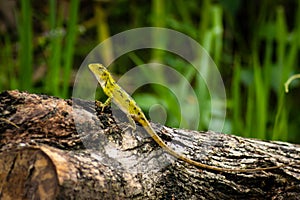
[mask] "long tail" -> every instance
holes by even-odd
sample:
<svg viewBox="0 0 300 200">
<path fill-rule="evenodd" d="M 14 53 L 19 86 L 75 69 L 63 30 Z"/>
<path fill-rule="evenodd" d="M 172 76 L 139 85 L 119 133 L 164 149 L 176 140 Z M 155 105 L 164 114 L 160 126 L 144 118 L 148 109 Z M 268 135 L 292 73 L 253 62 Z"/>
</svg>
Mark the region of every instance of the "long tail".
<svg viewBox="0 0 300 200">
<path fill-rule="evenodd" d="M 156 142 L 162 148 L 171 155 L 175 157 L 192 165 L 202 168 L 216 171 L 223 172 L 253 172 L 267 170 L 275 169 L 286 166 L 286 165 L 275 166 L 262 168 L 242 169 L 232 169 L 217 167 L 204 164 L 201 163 L 188 158 L 182 154 L 178 153 L 172 149 L 168 146 L 166 144 L 156 133 L 151 126 L 144 126 L 144 128 L 148 133 Z"/>
</svg>

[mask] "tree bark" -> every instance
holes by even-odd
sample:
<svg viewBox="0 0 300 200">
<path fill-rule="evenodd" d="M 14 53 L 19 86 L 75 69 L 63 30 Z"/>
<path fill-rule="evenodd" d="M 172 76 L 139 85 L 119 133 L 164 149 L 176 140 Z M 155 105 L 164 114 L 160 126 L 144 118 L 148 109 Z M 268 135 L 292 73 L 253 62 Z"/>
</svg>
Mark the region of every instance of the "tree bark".
<svg viewBox="0 0 300 200">
<path fill-rule="evenodd" d="M 110 107 L 97 107 L 94 102 L 80 100 L 63 100 L 58 98 L 15 91 L 8 91 L 0 94 L 0 199 L 171 199 L 300 199 L 300 146 L 284 142 L 266 141 L 245 138 L 209 131 L 203 132 L 170 128 L 152 123 L 153 127 L 170 147 L 192 159 L 205 164 L 225 168 L 253 168 L 275 166 L 286 164 L 287 166 L 276 169 L 263 171 L 239 173 L 235 172 L 219 172 L 198 168 L 182 161 L 176 160 L 161 149 L 137 124 L 137 130 L 132 130 L 128 125 L 126 117 L 117 111 L 112 111 Z M 72 105 L 76 101 L 76 106 Z"/>
</svg>

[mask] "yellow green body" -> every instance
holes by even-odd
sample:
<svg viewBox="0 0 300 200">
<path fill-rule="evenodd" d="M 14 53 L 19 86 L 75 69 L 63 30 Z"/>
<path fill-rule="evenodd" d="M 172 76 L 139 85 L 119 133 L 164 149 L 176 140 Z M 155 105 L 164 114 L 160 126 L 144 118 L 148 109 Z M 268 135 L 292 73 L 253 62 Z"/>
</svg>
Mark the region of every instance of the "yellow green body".
<svg viewBox="0 0 300 200">
<path fill-rule="evenodd" d="M 176 152 L 168 146 L 166 144 L 157 134 L 154 130 L 145 116 L 141 109 L 127 92 L 120 87 L 115 81 L 107 69 L 101 64 L 96 63 L 94 64 L 89 64 L 89 68 L 96 78 L 101 86 L 104 92 L 109 98 L 106 104 L 112 99 L 115 104 L 127 115 L 133 126 L 135 129 L 135 125 L 134 121 L 138 122 L 147 132 L 155 141 L 160 147 L 171 155 L 175 157 L 192 165 L 205 169 L 213 170 L 223 172 L 251 172 L 264 170 L 268 170 L 278 168 L 283 166 L 276 166 L 263 168 L 245 169 L 230 169 L 217 167 L 204 164 L 201 163 L 188 158 L 181 154 Z"/>
</svg>

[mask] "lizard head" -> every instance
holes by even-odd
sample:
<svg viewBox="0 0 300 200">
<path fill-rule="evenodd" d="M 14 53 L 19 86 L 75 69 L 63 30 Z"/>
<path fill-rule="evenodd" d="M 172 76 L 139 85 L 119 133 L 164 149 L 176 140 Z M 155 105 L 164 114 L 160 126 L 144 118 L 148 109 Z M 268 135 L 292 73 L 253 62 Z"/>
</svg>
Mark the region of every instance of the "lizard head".
<svg viewBox="0 0 300 200">
<path fill-rule="evenodd" d="M 98 81 L 100 83 L 101 87 L 105 87 L 106 83 L 111 80 L 111 76 L 107 69 L 102 65 L 97 63 L 92 63 L 94 64 L 89 64 L 88 66 L 91 71 L 94 75 Z"/>
</svg>

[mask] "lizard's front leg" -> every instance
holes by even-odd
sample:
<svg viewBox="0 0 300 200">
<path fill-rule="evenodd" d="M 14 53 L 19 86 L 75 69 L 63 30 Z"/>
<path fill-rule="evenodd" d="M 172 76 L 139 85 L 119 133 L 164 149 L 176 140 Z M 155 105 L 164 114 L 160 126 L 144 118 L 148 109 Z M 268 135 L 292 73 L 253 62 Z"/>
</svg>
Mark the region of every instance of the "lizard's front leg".
<svg viewBox="0 0 300 200">
<path fill-rule="evenodd" d="M 104 108 L 111 104 L 111 100 L 112 101 L 110 97 L 108 98 L 107 99 L 103 104 L 101 101 L 97 101 L 96 99 L 96 106 L 100 107 L 102 112 L 104 111 Z"/>
</svg>

